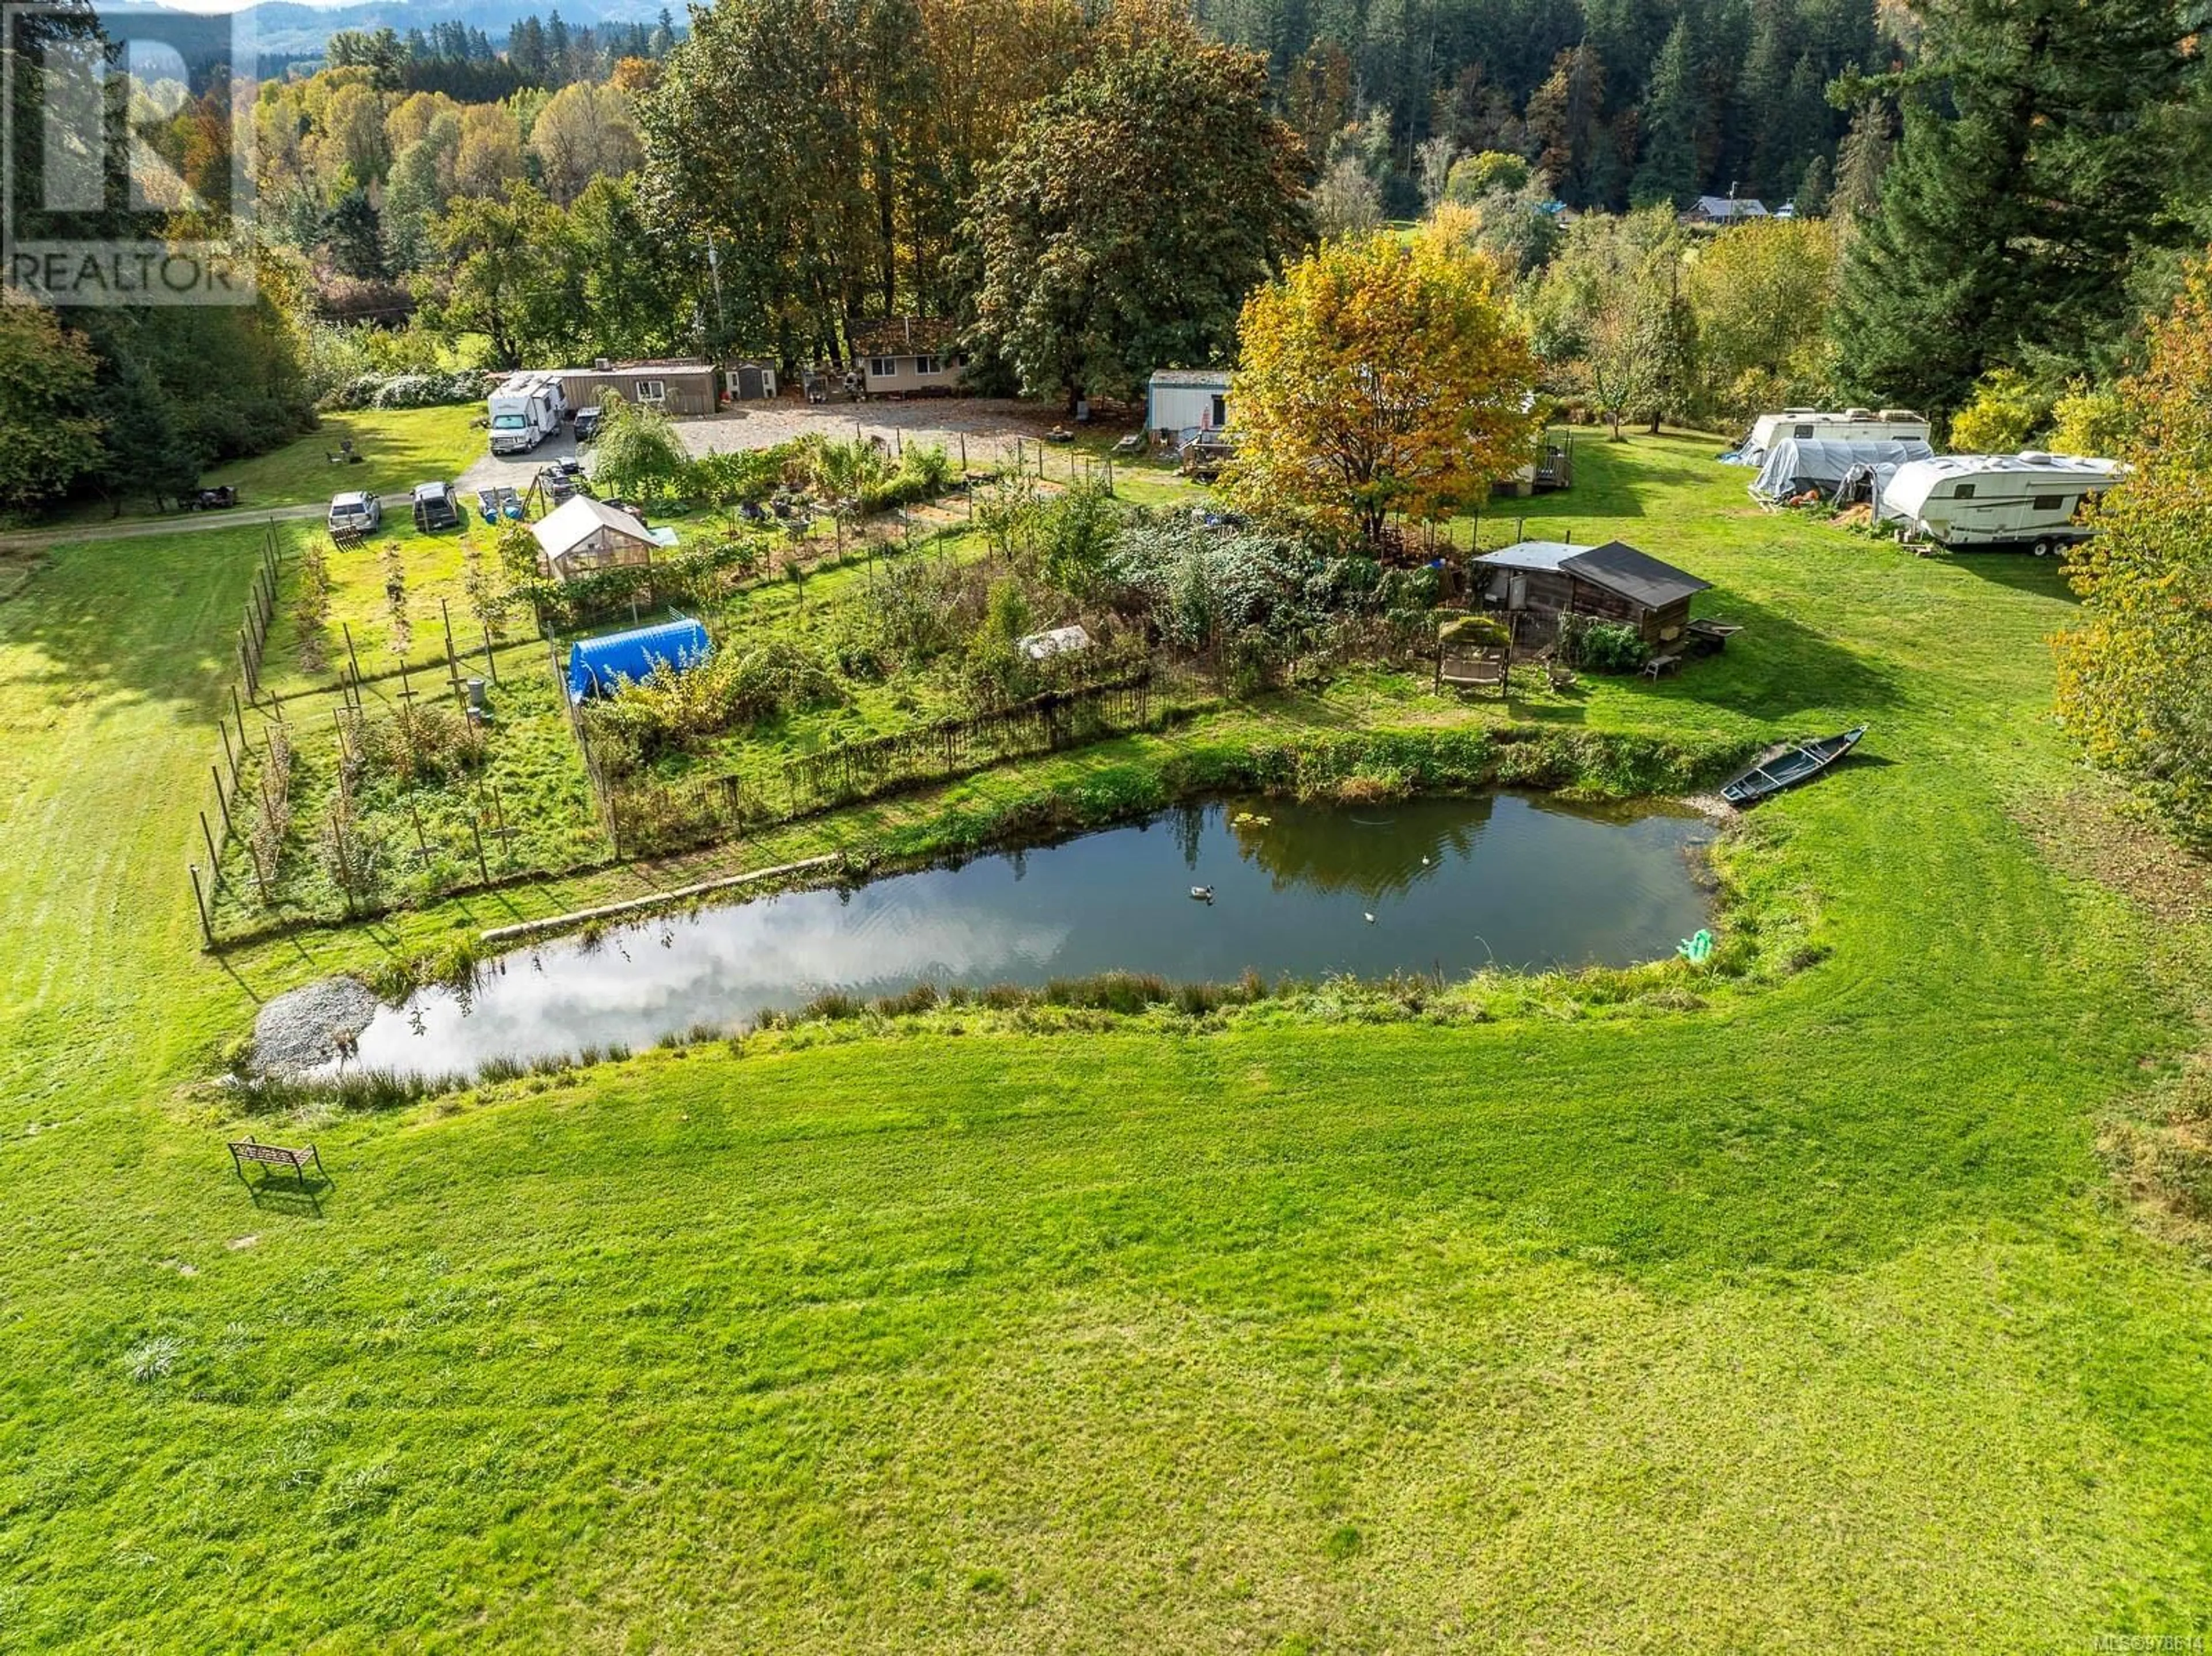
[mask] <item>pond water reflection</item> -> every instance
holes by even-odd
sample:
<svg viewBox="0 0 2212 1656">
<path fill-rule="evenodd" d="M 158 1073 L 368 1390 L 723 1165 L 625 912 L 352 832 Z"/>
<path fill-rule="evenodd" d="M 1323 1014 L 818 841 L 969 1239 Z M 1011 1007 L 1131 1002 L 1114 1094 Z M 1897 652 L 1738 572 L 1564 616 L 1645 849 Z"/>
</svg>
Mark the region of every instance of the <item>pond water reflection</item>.
<svg viewBox="0 0 2212 1656">
<path fill-rule="evenodd" d="M 1627 964 L 1665 955 L 1708 918 L 1696 851 L 1712 837 L 1705 818 L 1668 810 L 1570 807 L 1548 796 L 1506 793 L 1346 807 L 1254 800 L 1202 804 L 1058 844 L 879 880 L 854 889 L 798 892 L 646 920 L 586 942 L 565 938 L 494 961 L 468 991 L 431 988 L 379 1015 L 360 1040 L 360 1064 L 407 1071 L 469 1071 L 496 1055 L 527 1059 L 618 1043 L 636 1048 L 698 1024 L 740 1022 L 765 1010 L 793 1010 L 832 988 L 869 998 L 927 983 L 981 988 L 1127 969 L 1179 981 L 1231 981 L 1249 968 L 1270 978 L 1424 972 L 1460 976 L 1489 964 L 1514 968 Z"/>
</svg>

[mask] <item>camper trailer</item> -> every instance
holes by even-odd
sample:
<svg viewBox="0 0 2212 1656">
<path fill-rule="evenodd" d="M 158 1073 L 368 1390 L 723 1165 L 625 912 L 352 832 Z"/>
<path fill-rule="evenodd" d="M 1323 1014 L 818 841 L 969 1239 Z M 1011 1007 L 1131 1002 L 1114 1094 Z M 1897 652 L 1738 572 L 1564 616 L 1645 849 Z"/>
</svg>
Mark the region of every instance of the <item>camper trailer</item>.
<svg viewBox="0 0 2212 1656">
<path fill-rule="evenodd" d="M 566 402 L 560 383 L 550 375 L 523 373 L 509 377 L 488 398 L 490 451 L 495 454 L 524 453 L 534 449 L 539 443 L 559 434 L 566 411 Z"/>
<path fill-rule="evenodd" d="M 2110 488 L 2120 478 L 2120 466 L 2113 461 L 2030 452 L 2012 455 L 1952 455 L 1918 460 L 1899 467 L 1881 491 L 1876 512 L 1881 521 L 1896 524 L 1901 543 L 1932 543 L 1948 549 L 2023 546 L 2043 556 L 2088 538 L 2091 531 L 2077 520 L 2081 506 Z"/>
<path fill-rule="evenodd" d="M 1929 441 L 1929 422 L 1911 410 L 1851 409 L 1840 411 L 1791 409 L 1760 416 L 1733 456 L 1740 464 L 1758 465 L 1782 440 L 1866 442 L 1898 441 Z"/>
</svg>

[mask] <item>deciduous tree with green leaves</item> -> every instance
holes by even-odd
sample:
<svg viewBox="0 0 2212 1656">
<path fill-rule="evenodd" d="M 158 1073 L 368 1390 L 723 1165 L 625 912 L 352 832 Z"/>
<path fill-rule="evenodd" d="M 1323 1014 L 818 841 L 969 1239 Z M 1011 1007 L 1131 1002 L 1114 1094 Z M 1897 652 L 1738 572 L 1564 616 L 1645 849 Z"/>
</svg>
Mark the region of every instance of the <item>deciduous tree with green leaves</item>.
<svg viewBox="0 0 2212 1656">
<path fill-rule="evenodd" d="M 1254 507 L 1302 509 L 1321 522 L 1380 541 L 1393 513 L 1431 521 L 1481 503 L 1492 481 L 1524 461 L 1536 431 L 1532 397 L 1537 363 L 1504 301 L 1492 264 L 1455 237 L 1425 231 L 1406 244 L 1388 232 L 1326 243 L 1248 300 L 1241 320 L 1242 362 L 1231 396 L 1243 443 L 1226 476 L 1231 494 Z"/>
<path fill-rule="evenodd" d="M 2099 535 L 2075 555 L 2072 579 L 2083 598 L 2083 624 L 2060 640 L 2058 702 L 2061 716 L 2096 761 L 2123 770 L 2144 784 L 2197 845 L 2212 845 L 2212 261 L 2194 264 L 2170 312 L 2154 326 L 2148 366 L 2122 386 L 2132 430 L 2120 456 L 2132 469 L 2096 511 Z"/>
<path fill-rule="evenodd" d="M 1205 365 L 1229 354 L 1243 296 L 1276 270 L 1304 238 L 1304 146 L 1289 126 L 1269 113 L 1266 62 L 1256 54 L 1202 40 L 1188 27 L 1125 52 L 1108 53 L 1035 107 L 983 187 L 967 226 L 964 262 L 975 292 L 975 335 L 988 354 L 1008 365 L 1030 395 L 1063 394 L 1071 406 L 1089 393 L 1129 394 L 1158 367 Z"/>
<path fill-rule="evenodd" d="M 690 455 L 666 416 L 657 409 L 609 398 L 606 418 L 595 445 L 592 468 L 593 480 L 628 498 L 656 501 L 684 493 L 690 470 Z"/>
<path fill-rule="evenodd" d="M 21 508 L 64 494 L 77 480 L 97 470 L 101 458 L 100 423 L 79 413 L 91 400 L 98 362 L 83 337 L 62 327 L 51 311 L 33 304 L 0 306 L 0 505 Z"/>
</svg>

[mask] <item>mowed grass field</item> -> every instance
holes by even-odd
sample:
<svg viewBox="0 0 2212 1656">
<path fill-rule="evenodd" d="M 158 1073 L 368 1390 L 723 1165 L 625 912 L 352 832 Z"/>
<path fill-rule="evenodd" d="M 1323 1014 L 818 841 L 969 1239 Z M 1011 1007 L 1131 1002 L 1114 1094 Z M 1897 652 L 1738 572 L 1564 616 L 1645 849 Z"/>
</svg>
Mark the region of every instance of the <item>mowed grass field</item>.
<svg viewBox="0 0 2212 1656">
<path fill-rule="evenodd" d="M 1577 491 L 1531 509 L 1589 541 L 1616 534 L 1717 583 L 1702 609 L 1747 623 L 1724 658 L 1662 685 L 1600 683 L 1510 713 L 1659 733 L 1816 733 L 1869 719 L 1868 761 L 1761 810 L 1756 880 L 1817 907 L 1818 963 L 1692 1012 L 1371 1026 L 1263 1018 L 1215 1033 L 924 1034 L 735 1054 L 719 1044 L 439 1101 L 403 1115 L 256 1129 L 317 1140 L 337 1183 L 318 1216 L 251 1202 L 230 1174 L 220 1112 L 193 1089 L 264 998 L 321 972 L 605 888 L 580 880 L 205 961 L 182 879 L 254 531 L 62 548 L 0 616 L 0 1647 L 208 1651 L 2075 1649 L 2107 1633 L 2203 1634 L 2212 1601 L 2212 1279 L 2130 1216 L 2095 1143 L 2191 1052 L 2207 984 L 2201 923 L 2149 918 L 2017 820 L 2089 821 L 2090 800 L 2051 719 L 2047 637 L 2070 613 L 2057 570 L 2021 558 L 1929 559 L 1753 509 L 1705 443 L 1646 440 L 1582 448 Z M 1243 716 L 1279 729 L 1501 717 L 1366 680 Z M 967 810 L 1010 781 L 988 776 L 900 810 Z M 1064 761 L 1066 775 L 1145 757 L 1141 742 Z"/>
</svg>

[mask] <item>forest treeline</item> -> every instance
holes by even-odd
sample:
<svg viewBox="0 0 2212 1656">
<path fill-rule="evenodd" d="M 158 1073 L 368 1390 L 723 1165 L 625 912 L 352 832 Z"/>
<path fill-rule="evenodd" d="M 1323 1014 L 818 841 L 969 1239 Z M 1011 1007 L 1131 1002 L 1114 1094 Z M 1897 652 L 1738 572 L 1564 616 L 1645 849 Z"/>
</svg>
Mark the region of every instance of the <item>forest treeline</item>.
<svg viewBox="0 0 2212 1656">
<path fill-rule="evenodd" d="M 255 107 L 264 297 L 247 312 L 202 318 L 126 312 L 14 318 L 0 412 L 42 422 L 0 458 L 0 497 L 15 505 L 101 486 L 174 490 L 201 466 L 280 440 L 379 376 L 428 386 L 460 368 L 680 352 L 849 361 L 854 330 L 887 315 L 949 318 L 977 387 L 1059 397 L 1133 395 L 1152 367 L 1233 361 L 1245 296 L 1313 238 L 1433 215 L 1492 257 L 1553 392 L 1620 421 L 1671 419 L 1725 428 L 1779 400 L 1913 405 L 1984 432 L 2043 431 L 2109 397 L 2212 224 L 2212 116 L 2194 11 L 2159 0 L 1930 0 L 1878 12 L 1864 0 L 1585 0 L 1578 6 L 1374 0 L 1364 8 L 1276 0 L 722 0 L 690 19 L 592 31 L 526 19 L 499 45 L 465 25 L 337 36 L 323 67 L 262 84 Z M 219 173 L 223 88 L 205 85 L 145 130 L 189 179 Z M 1720 232 L 1684 224 L 1676 209 L 1729 185 L 1797 215 Z"/>
</svg>

